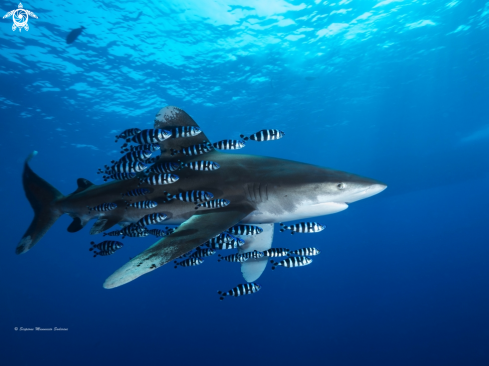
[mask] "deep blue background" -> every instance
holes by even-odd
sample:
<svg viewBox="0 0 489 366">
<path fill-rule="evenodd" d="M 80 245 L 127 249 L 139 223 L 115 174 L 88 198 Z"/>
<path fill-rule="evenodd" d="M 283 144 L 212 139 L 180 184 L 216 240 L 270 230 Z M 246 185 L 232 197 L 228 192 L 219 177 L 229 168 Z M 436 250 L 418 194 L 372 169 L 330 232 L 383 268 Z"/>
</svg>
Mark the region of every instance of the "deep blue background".
<svg viewBox="0 0 489 366">
<path fill-rule="evenodd" d="M 307 4 L 277 1 L 261 3 L 213 2 L 112 3 L 95 2 L 23 3 L 40 17 L 29 20 L 30 32 L 12 32 L 10 19 L 1 20 L 0 95 L 2 177 L 0 182 L 2 235 L 0 254 L 0 363 L 7 365 L 76 365 L 176 363 L 214 365 L 316 364 L 341 365 L 489 365 L 489 242 L 488 238 L 489 176 L 489 3 L 478 1 L 377 2 L 372 1 Z M 66 194 L 76 190 L 76 178 L 83 177 L 100 184 L 96 169 L 119 155 L 112 139 L 116 132 L 131 127 L 151 128 L 154 115 L 164 105 L 176 105 L 187 111 L 214 141 L 265 128 L 281 128 L 288 134 L 282 141 L 248 145 L 243 152 L 292 159 L 356 173 L 384 181 L 390 187 L 377 196 L 352 204 L 347 211 L 316 219 L 328 227 L 321 234 L 293 236 L 276 232 L 274 247 L 317 246 L 322 252 L 309 267 L 266 271 L 258 281 L 264 288 L 256 295 L 219 301 L 216 290 L 228 290 L 243 281 L 238 265 L 219 263 L 213 257 L 197 268 L 164 267 L 118 289 L 103 290 L 102 281 L 129 259 L 149 246 L 155 239 L 125 239 L 126 246 L 113 256 L 92 258 L 88 250 L 91 239 L 87 229 L 73 235 L 65 231 L 72 219 L 63 216 L 36 247 L 19 257 L 13 251 L 34 216 L 21 186 L 22 162 L 33 149 L 40 152 L 30 166 L 42 177 Z M 70 47 L 63 42 L 66 33 L 82 24 L 88 28 Z M 16 332 L 13 327 L 64 327 L 68 332 Z M 320 38 L 321 29 L 340 29 L 332 24 L 347 24 L 341 30 Z M 14 10 L 18 4 L 1 2 L 2 11 Z M 367 19 L 354 20 L 369 11 Z"/>
</svg>

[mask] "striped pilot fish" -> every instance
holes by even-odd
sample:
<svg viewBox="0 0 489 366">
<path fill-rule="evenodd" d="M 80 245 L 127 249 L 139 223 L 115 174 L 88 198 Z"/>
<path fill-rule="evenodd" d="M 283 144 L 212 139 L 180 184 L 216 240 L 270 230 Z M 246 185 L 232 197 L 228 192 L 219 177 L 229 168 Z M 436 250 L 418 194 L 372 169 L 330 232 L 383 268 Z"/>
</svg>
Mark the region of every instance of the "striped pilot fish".
<svg viewBox="0 0 489 366">
<path fill-rule="evenodd" d="M 226 232 L 223 232 L 221 233 L 215 237 L 210 239 L 209 242 L 216 243 L 231 243 L 235 241 L 237 242 L 239 246 L 244 245 L 245 241 L 232 235 Z"/>
<path fill-rule="evenodd" d="M 202 171 L 211 171 L 216 170 L 220 168 L 220 166 L 218 163 L 211 161 L 205 161 L 199 160 L 201 161 L 196 161 L 190 162 L 182 166 L 189 168 L 193 170 Z"/>
<path fill-rule="evenodd" d="M 173 174 L 157 174 L 145 178 L 141 178 L 140 181 L 139 185 L 143 184 L 154 185 L 162 185 L 171 184 L 176 182 L 180 179 L 177 175 Z"/>
<path fill-rule="evenodd" d="M 126 139 L 126 142 L 133 142 L 139 144 L 146 144 L 153 143 L 162 142 L 171 137 L 172 133 L 169 131 L 161 129 L 146 129 L 135 135 L 131 138 Z"/>
<path fill-rule="evenodd" d="M 167 227 L 165 228 L 166 230 L 166 235 L 170 235 L 178 229 L 178 227 L 172 228 Z"/>
<path fill-rule="evenodd" d="M 139 226 L 135 224 L 130 224 L 125 227 L 121 230 L 121 234 L 123 235 L 122 239 L 126 236 L 131 237 L 145 237 L 149 235 L 147 228 Z"/>
<path fill-rule="evenodd" d="M 223 256 L 220 254 L 218 254 L 219 259 L 218 260 L 219 263 L 222 260 L 229 262 L 241 263 L 246 261 L 250 258 L 248 257 L 247 257 L 242 254 L 233 254 L 225 256 Z"/>
<path fill-rule="evenodd" d="M 264 256 L 267 257 L 283 257 L 288 255 L 289 251 L 289 249 L 283 248 L 272 248 L 263 252 Z"/>
<path fill-rule="evenodd" d="M 190 257 L 194 257 L 201 258 L 209 257 L 217 253 L 216 252 L 214 249 L 208 248 L 197 248 L 196 251 L 191 254 Z"/>
<path fill-rule="evenodd" d="M 159 161 L 161 157 L 161 155 L 157 155 L 159 156 L 151 157 L 146 160 L 145 161 L 146 164 L 154 164 L 158 162 L 159 162 Z"/>
<path fill-rule="evenodd" d="M 103 236 L 120 236 L 122 235 L 122 231 L 120 230 L 115 230 L 117 231 L 113 231 L 108 233 L 103 233 Z"/>
<path fill-rule="evenodd" d="M 239 246 L 237 241 L 235 240 L 233 240 L 233 241 L 225 243 L 206 242 L 205 245 L 211 249 L 222 250 L 237 249 Z"/>
<path fill-rule="evenodd" d="M 112 251 L 114 252 L 119 249 L 123 247 L 123 243 L 116 241 L 103 241 L 98 244 L 94 244 L 96 243 L 92 241 L 91 243 L 92 247 L 88 249 L 91 251 L 95 249 L 97 249 L 101 251 Z"/>
<path fill-rule="evenodd" d="M 302 256 L 315 256 L 320 254 L 321 253 L 319 249 L 313 247 L 309 247 L 307 248 L 303 248 L 292 251 L 291 250 L 288 254 L 289 256 L 293 254 L 295 255 Z"/>
<path fill-rule="evenodd" d="M 198 209 L 199 207 L 210 208 L 220 208 L 228 206 L 230 203 L 230 201 L 226 199 L 215 199 L 217 200 L 212 200 L 202 203 L 196 205 L 195 209 Z"/>
<path fill-rule="evenodd" d="M 177 127 L 172 130 L 172 137 L 175 138 L 180 138 L 191 137 L 196 136 L 202 132 L 200 128 L 192 126 L 179 126 L 181 127 Z"/>
<path fill-rule="evenodd" d="M 148 230 L 148 233 L 157 237 L 163 237 L 168 235 L 166 230 L 158 229 L 150 229 L 152 230 Z"/>
<path fill-rule="evenodd" d="M 305 266 L 310 264 L 313 260 L 307 257 L 303 256 L 299 256 L 295 257 L 289 257 L 279 262 L 275 262 L 271 259 L 272 269 L 273 270 L 278 266 L 282 266 L 288 268 Z"/>
<path fill-rule="evenodd" d="M 291 234 L 294 234 L 295 232 L 302 233 L 315 233 L 320 232 L 326 228 L 326 226 L 318 223 L 316 222 L 302 222 L 297 224 L 286 226 L 282 223 L 279 224 L 282 228 L 281 227 L 280 232 L 284 232 L 286 230 L 291 230 Z"/>
<path fill-rule="evenodd" d="M 167 219 L 167 215 L 162 213 L 153 213 L 145 216 L 139 220 L 136 224 L 137 225 L 143 227 L 149 225 L 153 225 L 161 222 Z"/>
<path fill-rule="evenodd" d="M 98 252 L 94 251 L 94 256 L 92 257 L 96 257 L 97 255 L 104 256 L 108 256 L 113 254 L 117 251 L 113 250 L 102 251 L 102 250 Z"/>
<path fill-rule="evenodd" d="M 170 152 L 172 156 L 178 153 L 188 156 L 194 156 L 201 155 L 208 152 L 212 151 L 213 147 L 209 142 L 206 142 L 202 144 L 193 145 L 188 147 L 184 147 L 183 146 L 181 150 L 170 149 Z"/>
<path fill-rule="evenodd" d="M 130 203 L 126 202 L 126 210 L 128 207 L 132 207 L 138 209 L 150 209 L 154 208 L 158 205 L 157 202 L 149 200 L 143 200 L 145 201 L 140 201 L 132 203 Z"/>
<path fill-rule="evenodd" d="M 150 158 L 152 154 L 152 152 L 148 150 L 143 150 L 139 151 L 134 151 L 126 153 L 122 158 L 117 161 L 113 160 L 110 162 L 113 164 L 125 162 L 144 161 Z"/>
<path fill-rule="evenodd" d="M 264 130 L 257 131 L 259 132 L 253 134 L 248 137 L 243 136 L 245 135 L 240 135 L 240 137 L 246 141 L 249 139 L 251 140 L 258 141 L 268 141 L 281 139 L 285 134 L 284 132 L 277 129 L 264 129 Z"/>
<path fill-rule="evenodd" d="M 264 253 L 256 250 L 249 252 L 247 252 L 242 254 L 245 258 L 250 259 L 256 259 L 260 258 L 264 256 Z"/>
<path fill-rule="evenodd" d="M 204 191 L 199 191 L 194 190 L 190 191 L 187 191 L 180 193 L 176 195 L 171 195 L 170 193 L 166 192 L 167 196 L 172 199 L 176 199 L 180 200 L 184 202 L 189 202 L 194 203 L 196 204 L 200 202 L 204 202 L 212 199 L 214 196 L 212 193 Z"/>
<path fill-rule="evenodd" d="M 113 210 L 118 207 L 116 203 L 103 203 L 99 205 L 94 207 L 87 206 L 88 210 L 89 208 L 89 213 L 92 211 L 104 212 Z"/>
<path fill-rule="evenodd" d="M 129 128 L 131 129 L 127 129 L 120 134 L 115 136 L 115 142 L 116 142 L 120 139 L 126 139 L 137 134 L 141 132 L 142 131 L 138 128 Z"/>
<path fill-rule="evenodd" d="M 235 225 L 227 230 L 227 232 L 232 234 L 235 235 L 255 235 L 259 234 L 263 232 L 263 229 L 260 227 L 252 225 Z"/>
<path fill-rule="evenodd" d="M 201 264 L 205 261 L 201 258 L 191 257 L 187 259 L 179 262 L 175 261 L 174 262 L 176 265 L 173 267 L 176 268 L 179 266 L 185 267 L 196 266 Z"/>
<path fill-rule="evenodd" d="M 127 193 L 120 194 L 123 196 L 129 196 L 134 197 L 139 196 L 146 195 L 150 193 L 150 190 L 146 188 L 137 188 L 132 190 L 125 192 Z"/>
<path fill-rule="evenodd" d="M 241 140 L 222 140 L 212 144 L 216 149 L 225 150 L 233 150 L 240 149 L 244 147 L 245 147 L 245 141 Z"/>
<path fill-rule="evenodd" d="M 121 153 L 132 151 L 140 151 L 147 150 L 152 152 L 160 150 L 160 147 L 158 143 L 154 143 L 139 145 L 132 145 L 130 146 L 126 143 L 121 146 Z"/>
<path fill-rule="evenodd" d="M 163 163 L 151 166 L 146 172 L 147 173 L 171 173 L 181 168 L 182 164 L 183 163 L 171 162 L 167 162 Z"/>
<path fill-rule="evenodd" d="M 105 175 L 103 177 L 104 181 L 106 181 L 110 179 L 117 180 L 127 180 L 132 179 L 136 177 L 136 174 L 134 173 L 113 173 L 115 174 Z"/>
<path fill-rule="evenodd" d="M 261 285 L 251 282 L 252 283 L 241 284 L 230 290 L 226 292 L 218 291 L 218 294 L 221 295 L 220 300 L 224 300 L 224 296 L 232 296 L 236 297 L 246 295 L 252 294 L 257 292 L 261 289 Z"/>
<path fill-rule="evenodd" d="M 123 162 L 114 164 L 112 167 L 105 166 L 106 170 L 105 169 L 105 174 L 126 173 L 138 173 L 148 168 L 149 167 L 145 164 L 141 162 L 137 161 L 133 162 Z M 100 174 L 101 172 L 102 171 L 97 172 Z"/>
</svg>

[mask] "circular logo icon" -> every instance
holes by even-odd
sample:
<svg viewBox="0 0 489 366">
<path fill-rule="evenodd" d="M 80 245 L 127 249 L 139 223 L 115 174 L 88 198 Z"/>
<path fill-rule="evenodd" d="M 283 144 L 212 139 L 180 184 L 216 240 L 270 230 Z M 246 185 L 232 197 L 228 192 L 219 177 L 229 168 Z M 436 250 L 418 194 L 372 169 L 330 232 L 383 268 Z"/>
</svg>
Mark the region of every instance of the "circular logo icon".
<svg viewBox="0 0 489 366">
<path fill-rule="evenodd" d="M 15 329 L 16 332 L 18 329 L 18 327 L 13 328 Z"/>
</svg>

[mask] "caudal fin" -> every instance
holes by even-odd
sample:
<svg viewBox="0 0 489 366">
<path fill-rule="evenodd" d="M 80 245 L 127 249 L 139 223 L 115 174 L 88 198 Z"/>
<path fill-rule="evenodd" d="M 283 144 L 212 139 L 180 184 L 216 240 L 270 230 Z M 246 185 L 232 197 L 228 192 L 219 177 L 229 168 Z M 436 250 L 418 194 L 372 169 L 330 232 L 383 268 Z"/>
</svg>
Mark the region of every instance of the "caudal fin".
<svg viewBox="0 0 489 366">
<path fill-rule="evenodd" d="M 34 218 L 31 224 L 16 248 L 16 254 L 23 254 L 32 248 L 44 235 L 55 222 L 63 213 L 56 207 L 55 202 L 64 197 L 59 191 L 32 171 L 28 164 L 29 162 L 37 153 L 35 150 L 26 160 L 24 166 L 24 170 L 22 178 L 25 193 L 34 211 Z"/>
</svg>

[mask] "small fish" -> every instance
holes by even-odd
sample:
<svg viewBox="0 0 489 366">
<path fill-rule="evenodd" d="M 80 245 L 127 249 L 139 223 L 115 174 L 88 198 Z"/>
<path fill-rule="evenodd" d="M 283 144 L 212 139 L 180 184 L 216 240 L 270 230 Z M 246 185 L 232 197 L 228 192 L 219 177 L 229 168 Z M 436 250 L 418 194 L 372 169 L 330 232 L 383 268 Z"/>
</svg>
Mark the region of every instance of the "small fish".
<svg viewBox="0 0 489 366">
<path fill-rule="evenodd" d="M 131 128 L 124 131 L 120 134 L 115 136 L 116 139 L 115 142 L 118 142 L 119 139 L 127 139 L 127 138 L 135 135 L 141 132 L 142 131 L 138 128 Z"/>
<path fill-rule="evenodd" d="M 224 243 L 212 243 L 206 242 L 205 245 L 211 249 L 222 250 L 237 249 L 239 246 L 237 241 L 232 241 L 234 242 Z"/>
<path fill-rule="evenodd" d="M 119 249 L 123 247 L 123 243 L 116 241 L 103 241 L 98 244 L 94 244 L 96 243 L 92 241 L 90 244 L 93 246 L 88 250 L 92 251 L 93 249 L 97 249 L 101 251 L 112 251 L 114 252 Z"/>
<path fill-rule="evenodd" d="M 150 190 L 146 188 L 137 188 L 120 195 L 125 196 L 130 196 L 132 197 L 146 195 L 150 193 Z"/>
<path fill-rule="evenodd" d="M 207 247 L 215 249 L 234 249 L 245 244 L 245 241 L 239 238 L 237 238 L 227 233 L 221 233 L 221 234 L 209 240 L 205 243 Z"/>
<path fill-rule="evenodd" d="M 257 131 L 259 132 L 253 134 L 248 137 L 243 136 L 245 135 L 240 135 L 240 137 L 247 141 L 248 139 L 256 141 L 268 141 L 281 139 L 285 134 L 284 132 L 276 129 L 264 129 L 264 130 Z"/>
<path fill-rule="evenodd" d="M 218 254 L 219 259 L 218 260 L 219 263 L 222 260 L 229 262 L 241 263 L 246 261 L 250 258 L 244 256 L 243 254 L 233 254 L 225 256 L 223 256 L 220 254 Z"/>
<path fill-rule="evenodd" d="M 281 227 L 280 232 L 284 232 L 286 230 L 291 230 L 291 234 L 294 234 L 295 232 L 302 233 L 315 233 L 320 232 L 326 228 L 327 227 L 316 222 L 302 222 L 297 224 L 286 226 L 282 223 L 279 225 L 283 227 L 282 228 Z"/>
<path fill-rule="evenodd" d="M 264 256 L 264 253 L 256 250 L 249 252 L 247 252 L 242 254 L 245 258 L 250 259 L 256 259 L 260 258 Z"/>
<path fill-rule="evenodd" d="M 160 150 L 160 147 L 158 143 L 154 143 L 139 145 L 134 145 L 128 146 L 127 142 L 121 146 L 122 151 L 120 152 L 122 153 L 132 151 L 130 152 L 136 151 L 140 151 L 147 150 L 153 152 Z"/>
<path fill-rule="evenodd" d="M 288 252 L 289 257 L 292 254 L 300 256 L 315 256 L 320 254 L 321 252 L 317 248 L 311 247 L 307 247 L 309 248 L 303 248 Z"/>
<path fill-rule="evenodd" d="M 182 164 L 183 163 L 170 162 L 167 162 L 163 163 L 151 166 L 147 171 L 147 173 L 171 173 L 181 168 Z"/>
<path fill-rule="evenodd" d="M 189 168 L 193 170 L 202 171 L 211 171 L 216 170 L 220 168 L 220 166 L 218 163 L 211 161 L 194 161 L 188 163 L 182 166 Z"/>
<path fill-rule="evenodd" d="M 192 266 L 196 266 L 201 264 L 205 261 L 201 258 L 199 258 L 191 257 L 187 259 L 180 262 L 174 261 L 175 264 L 174 268 L 177 268 L 177 266 L 187 267 Z"/>
<path fill-rule="evenodd" d="M 122 229 L 121 232 L 123 236 L 123 239 L 125 236 L 132 237 L 144 237 L 149 235 L 149 234 L 148 230 L 144 227 L 139 226 L 135 224 L 130 224 Z"/>
<path fill-rule="evenodd" d="M 148 230 L 148 233 L 155 236 L 160 237 L 161 237 L 167 236 L 167 231 L 159 229 L 150 229 L 152 230 Z"/>
<path fill-rule="evenodd" d="M 267 257 L 280 257 L 287 256 L 289 252 L 289 249 L 283 248 L 272 248 L 263 252 L 264 256 Z"/>
<path fill-rule="evenodd" d="M 107 251 L 100 251 L 98 252 L 94 251 L 94 256 L 92 257 L 96 257 L 98 255 L 103 256 L 107 256 L 111 255 L 115 253 L 115 250 L 109 250 Z"/>
<path fill-rule="evenodd" d="M 187 156 L 194 156 L 203 154 L 212 151 L 213 147 L 212 146 L 209 142 L 206 142 L 206 143 L 185 147 L 180 150 L 171 149 L 170 152 L 172 156 L 178 153 L 183 154 Z"/>
<path fill-rule="evenodd" d="M 210 248 L 200 249 L 202 248 L 197 248 L 195 252 L 194 252 L 189 256 L 194 257 L 203 258 L 212 256 L 212 255 L 216 254 L 216 251 Z"/>
<path fill-rule="evenodd" d="M 74 29 L 67 35 L 66 39 L 66 43 L 69 44 L 73 43 L 83 31 L 86 28 L 82 26 L 79 28 Z"/>
<path fill-rule="evenodd" d="M 228 206 L 230 203 L 230 201 L 226 199 L 215 199 L 217 200 L 212 200 L 202 203 L 196 205 L 195 209 L 198 209 L 199 207 L 212 208 L 220 208 Z"/>
<path fill-rule="evenodd" d="M 241 284 L 230 290 L 226 292 L 218 291 L 218 294 L 221 295 L 220 300 L 224 300 L 224 296 L 232 296 L 236 297 L 246 295 L 252 294 L 257 292 L 261 289 L 261 285 L 251 282 L 252 283 Z"/>
<path fill-rule="evenodd" d="M 161 156 L 154 156 L 156 157 L 151 157 L 146 160 L 145 161 L 146 164 L 154 164 L 158 162 Z"/>
<path fill-rule="evenodd" d="M 162 185 L 171 184 L 176 182 L 180 179 L 177 175 L 171 174 L 156 174 L 158 175 L 153 175 L 145 178 L 141 178 L 139 184 L 158 185 Z"/>
<path fill-rule="evenodd" d="M 238 241 L 237 242 L 240 246 L 244 244 L 245 243 L 244 240 L 238 238 L 226 232 L 223 232 L 221 233 L 215 237 L 210 239 L 209 242 L 216 243 L 230 243 L 234 241 Z"/>
<path fill-rule="evenodd" d="M 175 138 L 179 138 L 192 137 L 197 135 L 201 133 L 202 132 L 199 127 L 189 126 L 179 126 L 181 127 L 177 127 L 172 130 L 172 137 Z"/>
<path fill-rule="evenodd" d="M 94 207 L 87 206 L 88 210 L 89 208 L 89 213 L 92 211 L 104 212 L 113 210 L 118 207 L 116 203 L 103 203 L 99 205 Z"/>
<path fill-rule="evenodd" d="M 173 199 L 177 199 L 180 200 L 184 202 L 189 202 L 194 203 L 196 204 L 200 202 L 204 202 L 212 199 L 214 196 L 212 193 L 204 191 L 199 191 L 194 190 L 190 191 L 187 191 L 180 193 L 176 195 L 172 195 L 167 192 L 165 192 L 169 198 Z"/>
<path fill-rule="evenodd" d="M 132 179 L 136 177 L 136 174 L 134 173 L 114 173 L 116 174 L 106 175 L 108 176 L 103 176 L 104 181 L 106 181 L 110 179 L 117 180 L 127 180 Z"/>
<path fill-rule="evenodd" d="M 166 130 L 160 129 L 147 129 L 142 131 L 131 138 L 126 139 L 126 142 L 132 142 L 140 144 L 146 144 L 153 143 L 162 142 L 171 137 L 171 132 Z"/>
<path fill-rule="evenodd" d="M 138 173 L 148 168 L 148 166 L 138 161 L 134 161 L 136 162 L 123 162 L 114 164 L 112 167 L 105 166 L 106 170 L 105 169 L 105 174 L 111 175 L 109 174 L 124 173 Z M 98 174 L 104 173 L 103 172 L 100 168 Z"/>
<path fill-rule="evenodd" d="M 273 270 L 279 265 L 287 268 L 298 267 L 304 266 L 309 264 L 312 263 L 312 259 L 309 258 L 304 256 L 299 256 L 295 257 L 289 257 L 279 262 L 273 262 L 275 261 L 271 260 L 272 267 L 272 271 Z"/>
<path fill-rule="evenodd" d="M 132 203 L 127 203 L 126 208 L 131 207 L 138 209 L 151 209 L 157 206 L 158 205 L 157 202 L 149 200 L 144 200 L 146 201 L 140 201 Z"/>
<path fill-rule="evenodd" d="M 153 213 L 145 216 L 136 223 L 136 225 L 143 227 L 149 225 L 153 225 L 163 221 L 169 217 L 165 214 L 161 213 Z"/>
<path fill-rule="evenodd" d="M 103 236 L 120 236 L 122 235 L 122 231 L 120 230 L 115 230 L 117 231 L 113 231 L 108 233 L 103 233 Z"/>
<path fill-rule="evenodd" d="M 242 140 L 222 140 L 215 143 L 213 143 L 214 148 L 222 150 L 234 150 L 244 148 L 246 143 Z"/>
<path fill-rule="evenodd" d="M 167 236 L 170 235 L 178 229 L 178 227 L 174 228 L 170 228 L 166 227 L 166 234 Z"/>
<path fill-rule="evenodd" d="M 122 157 L 122 158 L 117 161 L 113 160 L 110 162 L 113 164 L 117 164 L 125 162 L 144 161 L 145 161 L 151 157 L 152 153 L 151 151 L 147 150 L 142 150 L 140 151 L 135 151 L 129 152 Z"/>
<path fill-rule="evenodd" d="M 226 231 L 234 235 L 255 235 L 259 234 L 263 232 L 263 229 L 260 227 L 252 225 L 235 225 Z"/>
</svg>

